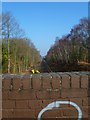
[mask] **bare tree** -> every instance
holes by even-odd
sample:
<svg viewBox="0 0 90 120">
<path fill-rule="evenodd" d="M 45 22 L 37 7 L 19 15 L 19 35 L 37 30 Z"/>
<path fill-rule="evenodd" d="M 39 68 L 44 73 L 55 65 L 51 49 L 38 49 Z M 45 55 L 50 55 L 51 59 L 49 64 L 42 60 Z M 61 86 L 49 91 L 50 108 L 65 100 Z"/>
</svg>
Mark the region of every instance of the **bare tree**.
<svg viewBox="0 0 90 120">
<path fill-rule="evenodd" d="M 23 30 L 21 30 L 19 25 L 13 15 L 9 12 L 4 12 L 6 13 L 2 13 L 2 38 L 7 40 L 7 44 L 8 46 L 7 45 L 8 51 L 8 73 L 10 73 L 10 62 L 11 64 L 10 60 L 11 62 L 10 57 L 10 39 L 13 38 L 18 38 L 24 35 L 24 34 Z M 16 60 L 16 55 L 15 58 Z"/>
</svg>

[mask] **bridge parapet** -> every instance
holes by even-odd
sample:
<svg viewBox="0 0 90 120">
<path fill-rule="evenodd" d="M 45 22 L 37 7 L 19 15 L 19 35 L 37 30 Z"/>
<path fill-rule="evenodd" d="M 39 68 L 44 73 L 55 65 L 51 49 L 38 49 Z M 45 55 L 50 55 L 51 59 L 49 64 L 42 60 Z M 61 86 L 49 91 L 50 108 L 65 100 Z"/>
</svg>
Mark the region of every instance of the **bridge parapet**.
<svg viewBox="0 0 90 120">
<path fill-rule="evenodd" d="M 82 111 L 83 117 L 87 119 L 89 116 L 89 110 L 90 106 L 89 101 L 90 95 L 89 90 L 90 92 L 90 73 L 86 72 L 62 72 L 58 73 L 45 73 L 29 75 L 13 75 L 7 74 L 2 76 L 2 117 L 10 119 L 11 118 L 18 119 L 22 118 L 37 119 L 39 112 L 49 104 L 56 101 L 70 101 L 75 103 L 79 106 Z M 61 105 L 58 109 L 54 109 L 43 114 L 42 118 L 50 119 L 53 118 L 57 118 L 61 119 L 66 118 L 77 118 L 78 114 L 76 109 L 69 105 Z"/>
</svg>

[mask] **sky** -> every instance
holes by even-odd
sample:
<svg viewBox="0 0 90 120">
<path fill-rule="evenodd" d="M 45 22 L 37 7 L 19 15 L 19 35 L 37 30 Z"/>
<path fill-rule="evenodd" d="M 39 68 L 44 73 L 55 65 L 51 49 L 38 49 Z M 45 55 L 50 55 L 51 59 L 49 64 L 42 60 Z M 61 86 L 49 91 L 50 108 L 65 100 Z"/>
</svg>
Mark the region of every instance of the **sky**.
<svg viewBox="0 0 90 120">
<path fill-rule="evenodd" d="M 27 37 L 31 39 L 31 40 L 42 56 L 44 56 L 48 53 L 47 52 L 54 43 L 57 37 L 61 38 L 64 35 L 68 34 L 73 26 L 79 23 L 80 19 L 86 17 L 88 17 L 88 2 L 3 2 L 2 5 L 2 11 L 10 11 L 16 19 L 18 23 L 19 23 L 21 27 L 25 32 Z"/>
</svg>

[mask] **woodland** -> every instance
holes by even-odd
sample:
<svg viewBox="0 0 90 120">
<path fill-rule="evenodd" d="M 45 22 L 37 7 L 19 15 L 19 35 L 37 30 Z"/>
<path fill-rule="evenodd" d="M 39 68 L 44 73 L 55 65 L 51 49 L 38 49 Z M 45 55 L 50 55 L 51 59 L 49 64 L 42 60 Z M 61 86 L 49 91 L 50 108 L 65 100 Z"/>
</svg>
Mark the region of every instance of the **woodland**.
<svg viewBox="0 0 90 120">
<path fill-rule="evenodd" d="M 0 71 L 2 71 L 2 73 L 6 73 L 19 74 L 27 73 L 31 66 L 33 66 L 41 72 L 59 72 L 78 71 L 90 71 L 90 26 L 90 22 L 88 18 L 81 18 L 79 23 L 73 27 L 72 28 L 70 32 L 66 35 L 64 35 L 60 38 L 61 37 L 56 37 L 55 42 L 50 48 L 47 53 L 46 56 L 42 57 L 34 44 L 30 38 L 26 37 L 25 32 L 24 32 L 15 18 L 10 12 L 4 12 L 6 13 L 2 13 L 2 42 L 0 45 L 0 63 L 2 67 L 1 66 Z M 1 58 L 2 55 L 2 60 Z"/>
</svg>

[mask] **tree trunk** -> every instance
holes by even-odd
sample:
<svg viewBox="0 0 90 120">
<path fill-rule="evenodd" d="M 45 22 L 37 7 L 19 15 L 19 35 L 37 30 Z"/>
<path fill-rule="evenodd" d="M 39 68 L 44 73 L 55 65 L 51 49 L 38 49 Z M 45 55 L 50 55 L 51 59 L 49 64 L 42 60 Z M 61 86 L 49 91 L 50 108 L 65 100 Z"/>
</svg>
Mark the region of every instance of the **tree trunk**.
<svg viewBox="0 0 90 120">
<path fill-rule="evenodd" d="M 9 35 L 8 38 L 8 73 L 10 73 L 10 44 Z"/>
</svg>

